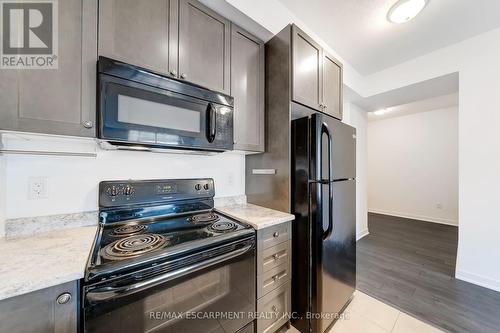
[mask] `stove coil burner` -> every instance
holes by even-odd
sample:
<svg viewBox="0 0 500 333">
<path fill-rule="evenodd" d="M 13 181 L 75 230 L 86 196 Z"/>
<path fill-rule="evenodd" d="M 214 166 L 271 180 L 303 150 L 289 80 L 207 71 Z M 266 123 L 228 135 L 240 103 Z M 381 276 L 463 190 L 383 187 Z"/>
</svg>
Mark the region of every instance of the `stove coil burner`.
<svg viewBox="0 0 500 333">
<path fill-rule="evenodd" d="M 211 230 L 217 232 L 226 232 L 231 231 L 237 229 L 237 225 L 235 223 L 228 221 L 225 221 L 221 222 L 216 222 L 212 224 L 209 228 Z"/>
<path fill-rule="evenodd" d="M 214 213 L 210 212 L 208 213 L 200 214 L 192 216 L 188 219 L 192 222 L 196 224 L 197 223 L 207 223 L 219 221 L 220 217 Z"/>
<path fill-rule="evenodd" d="M 120 260 L 133 257 L 136 257 L 146 253 L 151 252 L 160 248 L 168 241 L 164 236 L 155 234 L 141 234 L 127 237 L 116 241 L 106 246 L 103 251 L 103 257 L 112 260 Z"/>
<path fill-rule="evenodd" d="M 112 233 L 115 236 L 129 236 L 141 233 L 147 229 L 146 225 L 135 224 L 133 225 L 127 225 L 115 228 Z"/>
</svg>

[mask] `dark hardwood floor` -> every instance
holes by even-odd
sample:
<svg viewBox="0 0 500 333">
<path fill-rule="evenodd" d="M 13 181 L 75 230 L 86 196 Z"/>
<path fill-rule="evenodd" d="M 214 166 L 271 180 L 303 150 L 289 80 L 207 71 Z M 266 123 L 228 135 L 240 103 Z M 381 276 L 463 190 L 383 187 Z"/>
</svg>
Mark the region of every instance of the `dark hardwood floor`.
<svg viewBox="0 0 500 333">
<path fill-rule="evenodd" d="M 450 332 L 500 332 L 500 293 L 453 278 L 456 258 L 458 231 L 456 227 L 371 213 L 368 217 L 370 234 L 359 241 L 357 248 L 357 289 L 437 327 Z"/>
</svg>

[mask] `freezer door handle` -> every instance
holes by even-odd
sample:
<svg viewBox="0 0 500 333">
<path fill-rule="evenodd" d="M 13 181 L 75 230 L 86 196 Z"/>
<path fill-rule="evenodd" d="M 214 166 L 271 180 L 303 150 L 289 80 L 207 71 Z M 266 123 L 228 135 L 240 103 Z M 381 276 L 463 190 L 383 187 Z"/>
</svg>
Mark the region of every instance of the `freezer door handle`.
<svg viewBox="0 0 500 333">
<path fill-rule="evenodd" d="M 328 226 L 326 230 L 323 230 L 323 239 L 328 239 L 333 231 L 333 192 L 332 173 L 333 175 L 332 166 L 332 161 L 333 151 L 332 153 L 333 145 L 333 138 L 330 130 L 326 122 L 323 122 L 321 126 L 321 131 L 322 135 L 326 134 L 328 142 L 328 152 L 327 156 L 328 160 L 328 191 L 329 195 L 328 202 Z"/>
</svg>

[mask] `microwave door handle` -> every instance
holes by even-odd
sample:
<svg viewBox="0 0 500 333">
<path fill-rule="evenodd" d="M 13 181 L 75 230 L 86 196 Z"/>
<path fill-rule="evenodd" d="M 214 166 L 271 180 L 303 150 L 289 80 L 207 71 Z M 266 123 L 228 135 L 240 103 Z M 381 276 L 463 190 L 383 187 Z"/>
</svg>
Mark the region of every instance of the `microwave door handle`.
<svg viewBox="0 0 500 333">
<path fill-rule="evenodd" d="M 86 299 L 91 302 L 95 303 L 119 298 L 131 295 L 137 293 L 164 283 L 187 275 L 232 259 L 242 255 L 249 251 L 253 248 L 253 243 L 240 249 L 200 262 L 157 276 L 147 280 L 124 286 L 116 287 L 102 287 L 91 291 L 86 294 Z"/>
<path fill-rule="evenodd" d="M 211 143 L 215 140 L 217 127 L 217 114 L 216 109 L 211 102 L 210 104 L 209 102 L 208 109 L 208 115 L 207 128 L 208 132 L 207 135 L 208 142 Z"/>
</svg>

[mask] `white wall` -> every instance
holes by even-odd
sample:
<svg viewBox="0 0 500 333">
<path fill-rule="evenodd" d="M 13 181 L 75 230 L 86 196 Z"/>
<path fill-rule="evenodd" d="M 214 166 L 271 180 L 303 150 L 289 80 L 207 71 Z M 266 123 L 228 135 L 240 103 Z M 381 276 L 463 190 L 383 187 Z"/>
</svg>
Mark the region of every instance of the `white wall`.
<svg viewBox="0 0 500 333">
<path fill-rule="evenodd" d="M 368 122 L 368 206 L 370 212 L 374 212 L 454 225 L 458 225 L 458 107 L 447 108 Z"/>
<path fill-rule="evenodd" d="M 245 194 L 244 176 L 245 170 L 245 156 L 233 153 L 226 153 L 208 156 L 202 155 L 161 154 L 157 153 L 116 151 L 104 151 L 97 149 L 97 158 L 87 157 L 68 157 L 8 155 L 6 171 L 7 180 L 5 189 L 8 193 L 5 210 L 6 218 L 12 218 L 71 213 L 97 210 L 97 192 L 99 180 L 183 178 L 213 177 L 215 181 L 217 197 L 240 195 Z M 30 200 L 28 196 L 28 182 L 30 177 L 48 177 L 48 199 Z M 78 147 L 78 142 L 76 138 L 73 146 Z M 72 146 L 70 138 L 68 148 Z"/>
<path fill-rule="evenodd" d="M 459 236 L 456 277 L 477 284 L 500 291 L 500 265 L 496 264 L 500 262 L 500 200 L 498 192 L 500 185 L 500 64 L 500 28 L 491 31 L 374 74 L 365 78 L 365 95 L 375 94 L 454 72 L 459 72 Z"/>
<path fill-rule="evenodd" d="M 368 234 L 367 213 L 368 213 L 367 196 L 367 115 L 366 111 L 351 103 L 344 103 L 344 116 L 343 121 L 348 124 L 356 128 L 356 234 L 358 240 Z"/>
</svg>

